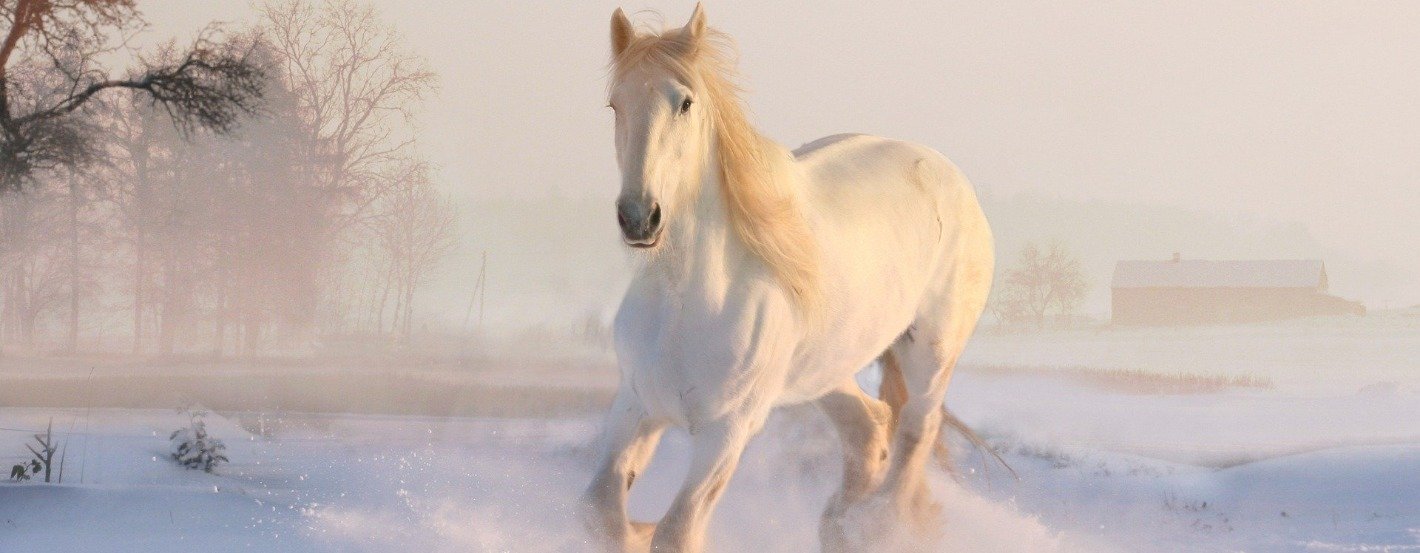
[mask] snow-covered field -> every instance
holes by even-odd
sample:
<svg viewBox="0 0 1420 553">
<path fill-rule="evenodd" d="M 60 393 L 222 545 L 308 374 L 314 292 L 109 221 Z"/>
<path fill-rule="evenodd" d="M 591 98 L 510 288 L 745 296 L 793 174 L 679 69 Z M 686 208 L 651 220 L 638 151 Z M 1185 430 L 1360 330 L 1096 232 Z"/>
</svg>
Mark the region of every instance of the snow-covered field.
<svg viewBox="0 0 1420 553">
<path fill-rule="evenodd" d="M 1287 370 L 1288 359 L 1304 353 L 1279 346 L 1326 339 L 1359 344 L 1363 334 L 1287 328 L 1197 331 L 1142 347 L 1131 333 L 986 338 L 954 381 L 948 405 L 999 449 L 1019 478 L 967 445 L 957 448 L 955 477 L 942 472 L 933 479 L 947 529 L 938 551 L 1420 551 L 1420 379 L 1414 326 L 1377 331 L 1374 344 L 1353 346 L 1353 358 L 1322 370 L 1347 371 L 1319 386 Z M 209 430 L 228 444 L 231 462 L 212 474 L 182 469 L 166 457 L 168 433 L 184 424 L 185 416 L 171 410 L 0 407 L 0 461 L 19 462 L 28 433 L 51 420 L 66 447 L 64 484 L 0 483 L 0 551 L 588 551 L 570 505 L 588 478 L 595 416 L 503 419 L 372 415 L 223 413 L 209 417 Z M 799 552 L 816 550 L 817 515 L 838 478 L 838 440 L 821 415 L 805 407 L 781 411 L 751 446 L 716 515 L 711 538 L 713 551 Z M 1184 339 L 1237 341 L 1236 332 L 1248 334 L 1242 354 L 1260 361 L 1254 375 L 1276 384 L 1151 390 L 1148 378 L 1087 370 L 1055 371 L 1005 344 L 1013 340 L 1021 349 L 1059 347 L 1059 367 L 1097 366 L 1169 373 L 1186 364 Z M 633 492 L 632 516 L 652 520 L 667 506 L 687 461 L 685 437 L 673 433 Z M 1093 356 L 1091 341 L 1113 341 L 1116 352 L 1132 347 L 1173 353 L 1157 366 L 1147 351 L 1127 360 Z M 1230 358 L 1215 347 L 1190 354 L 1199 360 Z M 1194 368 L 1189 374 L 1245 374 L 1232 363 L 1216 372 Z M 1046 367 L 1017 370 L 998 368 L 1013 364 Z M 1295 371 L 1319 371 L 1315 363 Z"/>
</svg>

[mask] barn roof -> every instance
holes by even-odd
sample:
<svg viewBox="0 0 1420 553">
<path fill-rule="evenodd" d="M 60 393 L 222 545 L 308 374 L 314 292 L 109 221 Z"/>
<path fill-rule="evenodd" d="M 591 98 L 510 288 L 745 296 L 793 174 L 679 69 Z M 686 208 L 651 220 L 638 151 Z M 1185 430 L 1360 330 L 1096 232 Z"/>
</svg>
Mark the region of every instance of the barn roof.
<svg viewBox="0 0 1420 553">
<path fill-rule="evenodd" d="M 1319 260 L 1237 260 L 1231 261 L 1185 260 L 1160 261 L 1150 260 L 1124 260 L 1117 263 L 1113 277 L 1113 288 L 1310 288 L 1325 290 L 1327 286 L 1324 264 Z"/>
</svg>

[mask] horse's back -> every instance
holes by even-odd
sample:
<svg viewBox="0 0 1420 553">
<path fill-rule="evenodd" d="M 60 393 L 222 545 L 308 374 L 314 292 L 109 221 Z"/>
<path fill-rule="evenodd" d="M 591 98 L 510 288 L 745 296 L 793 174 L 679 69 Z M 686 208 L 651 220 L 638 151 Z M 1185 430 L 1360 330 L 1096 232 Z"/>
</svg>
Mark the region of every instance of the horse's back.
<svg viewBox="0 0 1420 553">
<path fill-rule="evenodd" d="M 811 204 L 820 214 L 839 221 L 846 229 L 861 228 L 859 217 L 879 219 L 879 211 L 884 209 L 895 212 L 898 223 L 909 223 L 901 217 L 914 218 L 924 224 L 930 222 L 934 230 L 945 214 L 979 210 L 971 185 L 957 168 L 943 155 L 932 148 L 911 142 L 863 134 L 838 134 L 815 140 L 792 151 Z"/>
<path fill-rule="evenodd" d="M 795 160 L 810 187 L 821 192 L 835 192 L 824 188 L 847 187 L 851 190 L 839 191 L 850 196 L 860 193 L 891 195 L 895 192 L 945 192 L 951 190 L 959 191 L 970 186 L 960 172 L 944 155 L 929 147 L 906 141 L 864 134 L 845 133 L 828 136 L 805 144 L 792 152 Z M 912 185 L 894 191 L 894 185 Z"/>
<path fill-rule="evenodd" d="M 861 133 L 842 133 L 823 137 L 804 144 L 792 152 L 796 160 L 803 162 L 805 158 L 811 156 L 819 151 L 834 145 L 857 138 L 877 138 Z"/>
</svg>

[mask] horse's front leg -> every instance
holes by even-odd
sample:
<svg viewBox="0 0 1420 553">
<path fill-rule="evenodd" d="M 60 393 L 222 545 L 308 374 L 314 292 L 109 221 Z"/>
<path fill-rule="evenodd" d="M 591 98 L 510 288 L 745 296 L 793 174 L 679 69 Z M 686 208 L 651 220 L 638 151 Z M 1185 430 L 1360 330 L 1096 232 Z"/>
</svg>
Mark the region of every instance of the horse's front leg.
<svg viewBox="0 0 1420 553">
<path fill-rule="evenodd" d="M 849 508 L 878 487 L 887 464 L 889 439 L 892 414 L 887 404 L 864 393 L 855 380 L 850 377 L 832 392 L 817 400 L 817 405 L 832 420 L 843 442 L 844 462 L 841 488 L 830 499 L 822 515 L 820 527 L 820 538 L 823 552 L 849 551 L 845 532 L 843 516 Z"/>
<path fill-rule="evenodd" d="M 653 553 L 698 553 L 703 551 L 706 533 L 714 507 L 722 495 L 737 465 L 747 442 L 762 425 L 764 416 L 732 415 L 720 420 L 698 426 L 692 435 L 693 457 L 683 486 L 667 513 L 657 527 L 652 544 Z"/>
<path fill-rule="evenodd" d="M 602 463 L 583 496 L 583 518 L 589 532 L 600 541 L 603 550 L 612 553 L 642 552 L 647 550 L 655 525 L 648 523 L 634 523 L 629 520 L 626 507 L 629 490 L 636 477 L 650 461 L 665 426 L 663 422 L 649 419 L 633 392 L 623 389 L 618 394 L 606 421 L 604 443 L 606 448 Z"/>
</svg>

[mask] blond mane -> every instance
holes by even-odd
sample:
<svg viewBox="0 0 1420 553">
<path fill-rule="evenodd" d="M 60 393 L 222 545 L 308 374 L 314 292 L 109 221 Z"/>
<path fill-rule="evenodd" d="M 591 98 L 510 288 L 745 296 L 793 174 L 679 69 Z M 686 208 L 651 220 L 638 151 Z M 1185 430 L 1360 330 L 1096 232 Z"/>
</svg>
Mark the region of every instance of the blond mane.
<svg viewBox="0 0 1420 553">
<path fill-rule="evenodd" d="M 734 45 L 726 35 L 710 28 L 698 37 L 689 37 L 683 28 L 657 33 L 638 33 L 613 60 L 614 77 L 619 80 L 635 68 L 648 64 L 670 71 L 709 102 L 713 135 L 717 143 L 721 188 L 731 225 L 736 235 L 748 249 L 766 264 L 803 313 L 811 319 L 819 313 L 823 300 L 819 282 L 817 245 L 804 214 L 797 182 L 781 169 L 789 160 L 784 150 L 757 132 L 744 113 L 731 54 Z"/>
</svg>

